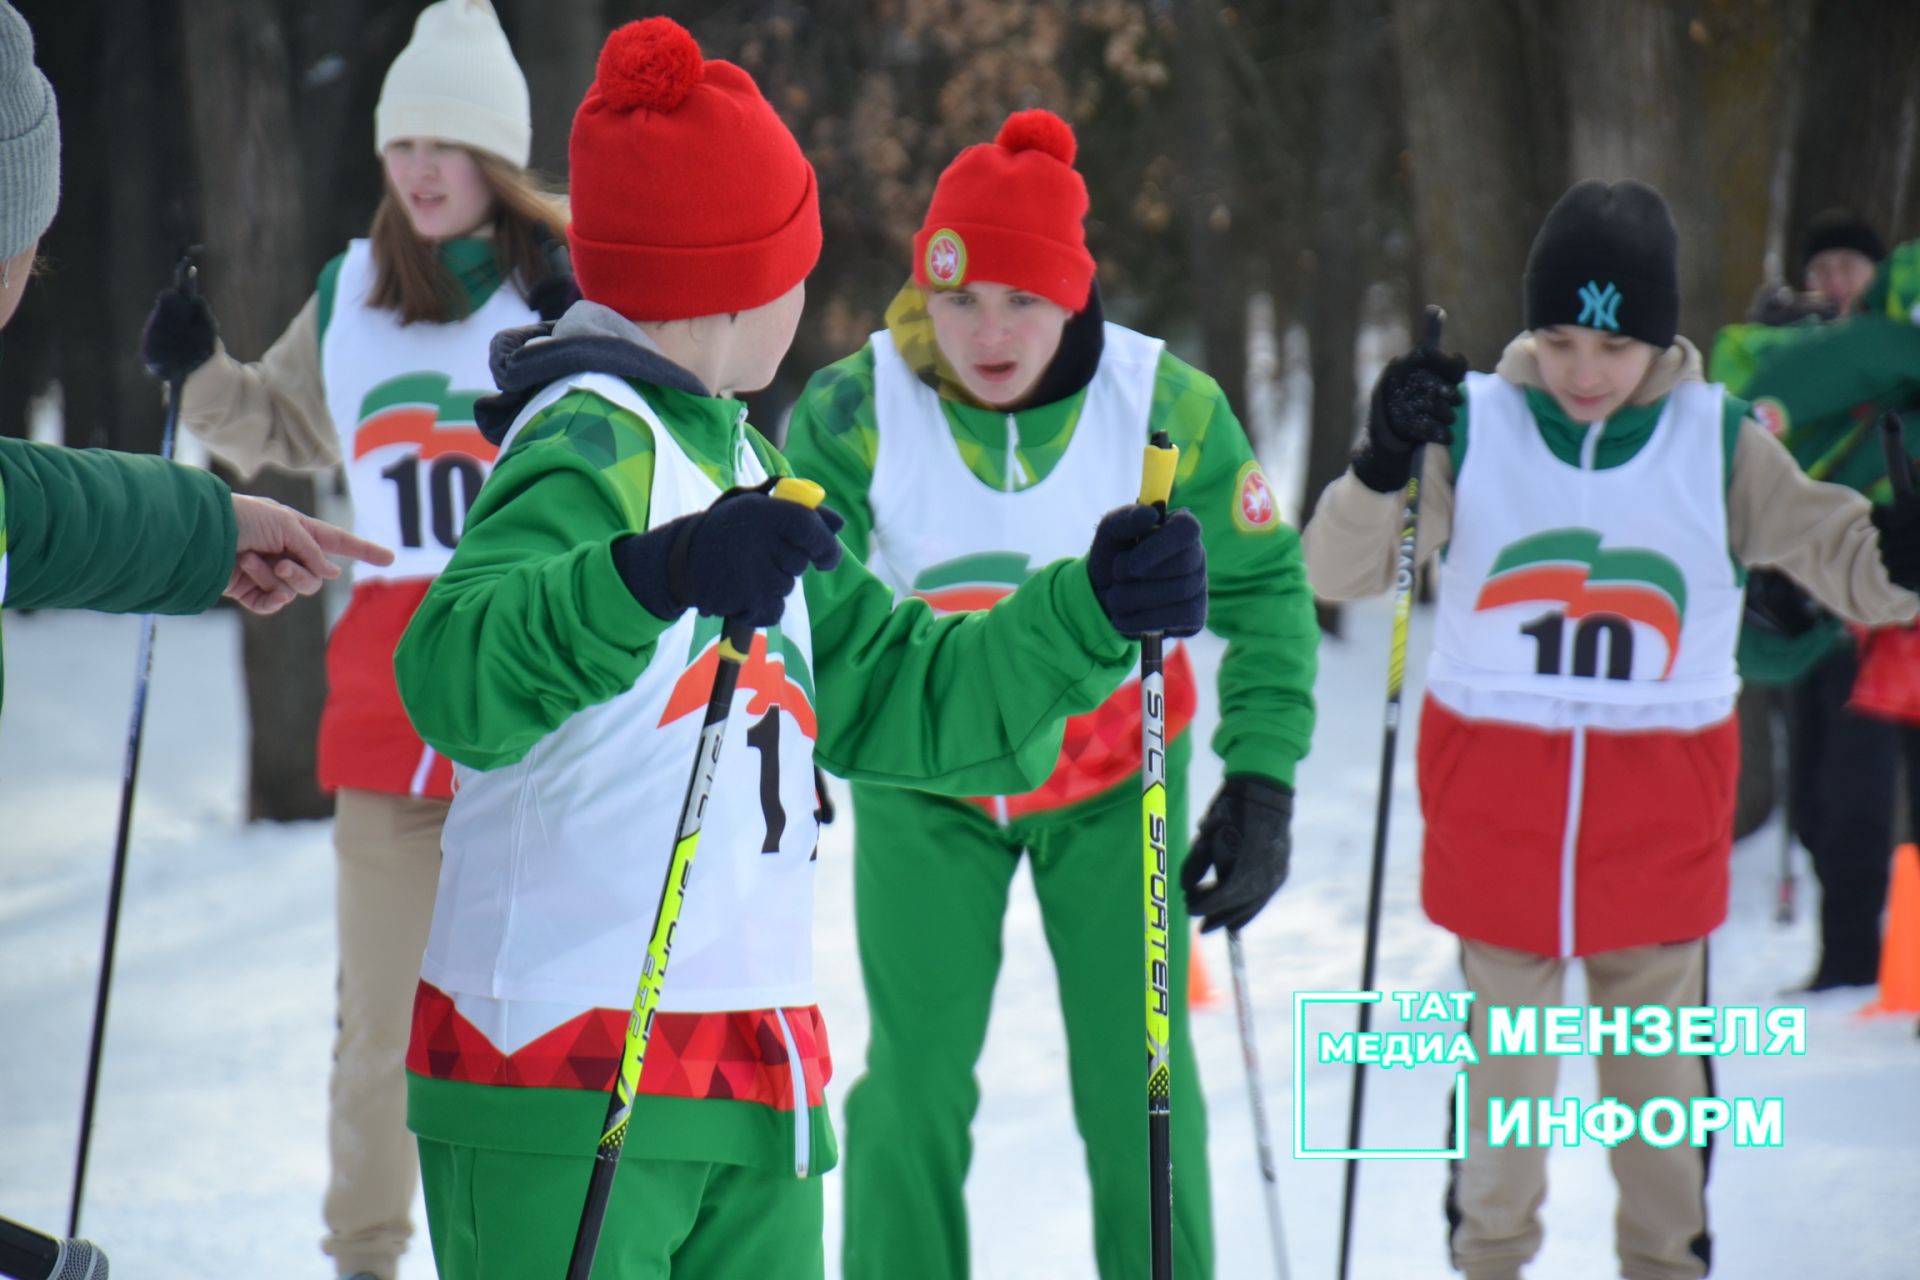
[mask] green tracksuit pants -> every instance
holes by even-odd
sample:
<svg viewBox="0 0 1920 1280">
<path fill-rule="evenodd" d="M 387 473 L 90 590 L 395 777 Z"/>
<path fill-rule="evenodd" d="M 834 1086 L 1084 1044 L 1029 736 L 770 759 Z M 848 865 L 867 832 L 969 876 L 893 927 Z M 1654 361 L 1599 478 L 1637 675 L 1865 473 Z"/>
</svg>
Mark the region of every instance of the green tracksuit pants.
<svg viewBox="0 0 1920 1280">
<path fill-rule="evenodd" d="M 822 1182 L 740 1165 L 628 1158 L 620 1163 L 594 1263 L 593 1280 L 819 1280 L 824 1275 Z M 459 1145 L 423 1138 L 418 1143 L 435 1261 L 441 1280 L 534 1280 L 564 1276 L 580 1218 L 592 1164 L 591 1156 L 562 1156 Z"/>
<path fill-rule="evenodd" d="M 872 1019 L 865 1075 L 851 1088 L 846 1102 L 844 1275 L 849 1280 L 955 1280 L 969 1275 L 968 1226 L 963 1187 L 972 1151 L 969 1130 L 980 1097 L 974 1069 L 985 1038 L 1011 880 L 1022 852 L 1031 857 L 1031 870 L 1058 978 L 1069 1048 L 1072 1100 L 1092 1188 L 1095 1254 L 1102 1280 L 1145 1280 L 1150 1271 L 1141 805 L 1138 784 L 1119 787 L 1061 812 L 1015 820 L 1003 828 L 976 805 L 901 789 L 859 784 L 852 787 L 856 826 L 855 883 L 859 952 Z M 1174 1265 L 1181 1280 L 1209 1280 L 1213 1258 L 1204 1102 L 1197 1076 L 1185 1002 L 1190 928 L 1177 878 L 1189 841 L 1186 771 L 1192 746 L 1184 734 L 1168 750 L 1173 1019 L 1171 1123 L 1175 1197 Z"/>
</svg>

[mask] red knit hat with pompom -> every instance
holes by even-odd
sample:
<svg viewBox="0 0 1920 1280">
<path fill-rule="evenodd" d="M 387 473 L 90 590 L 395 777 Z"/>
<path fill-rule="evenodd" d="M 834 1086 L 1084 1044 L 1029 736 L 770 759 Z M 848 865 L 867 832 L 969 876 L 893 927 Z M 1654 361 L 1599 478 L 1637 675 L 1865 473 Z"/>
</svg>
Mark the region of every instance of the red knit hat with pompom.
<svg viewBox="0 0 1920 1280">
<path fill-rule="evenodd" d="M 1086 305 L 1096 266 L 1085 245 L 1083 221 L 1089 207 L 1085 183 L 1073 166 L 1077 148 L 1071 125 L 1046 110 L 1025 110 L 1009 116 L 993 144 L 970 145 L 941 173 L 924 224 L 915 237 L 914 280 L 930 288 L 956 288 L 973 281 L 990 281 L 1024 289 L 1076 312 Z"/>
<path fill-rule="evenodd" d="M 745 71 L 729 62 L 704 59 L 692 35 L 670 19 L 659 17 L 629 23 L 610 34 L 601 52 L 594 80 L 575 116 L 570 141 L 571 252 L 581 294 L 634 320 L 657 321 L 748 310 L 776 300 L 805 278 L 817 261 L 822 239 L 815 176 L 795 139 Z"/>
</svg>

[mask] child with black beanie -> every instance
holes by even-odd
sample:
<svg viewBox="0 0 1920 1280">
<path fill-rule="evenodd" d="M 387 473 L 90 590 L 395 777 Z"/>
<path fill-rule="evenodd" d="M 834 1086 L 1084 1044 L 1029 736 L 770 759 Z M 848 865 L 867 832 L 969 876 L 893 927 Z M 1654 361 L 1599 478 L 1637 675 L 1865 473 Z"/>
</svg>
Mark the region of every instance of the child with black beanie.
<svg viewBox="0 0 1920 1280">
<path fill-rule="evenodd" d="M 1725 918 L 1738 754 L 1735 653 L 1745 565 L 1781 568 L 1837 614 L 1876 624 L 1907 621 L 1920 609 L 1920 506 L 1912 498 L 1874 515 L 1860 493 L 1810 480 L 1740 401 L 1702 378 L 1700 352 L 1678 332 L 1677 233 L 1661 194 L 1642 183 L 1584 181 L 1565 193 L 1536 236 L 1524 279 L 1526 326 L 1491 374 L 1468 373 L 1465 360 L 1424 347 L 1388 363 L 1374 391 L 1366 436 L 1349 471 L 1328 488 L 1303 536 L 1309 575 L 1320 597 L 1339 601 L 1385 590 L 1393 580 L 1404 487 L 1424 445 L 1418 557 L 1446 548 L 1417 753 L 1425 831 L 1422 896 L 1429 917 L 1460 936 L 1467 986 L 1478 994 L 1467 1027 L 1476 1048 L 1465 1158 L 1453 1165 L 1446 1206 L 1452 1262 L 1472 1280 L 1515 1280 L 1541 1247 L 1547 1147 L 1490 1144 L 1486 1099 L 1552 1097 L 1558 1065 L 1554 1056 L 1488 1056 L 1487 1008 L 1560 1005 L 1568 960 L 1582 959 L 1594 1008 L 1708 1005 L 1706 936 Z M 1632 1137 L 1609 1152 L 1621 1200 L 1615 1228 L 1621 1275 L 1632 1280 L 1694 1280 L 1712 1260 L 1705 1201 L 1708 1149 Z M 1713 1094 L 1708 1058 L 1658 1049 L 1658 1014 L 1633 1025 L 1648 1051 L 1597 1053 L 1600 1093 L 1627 1106 Z"/>
</svg>

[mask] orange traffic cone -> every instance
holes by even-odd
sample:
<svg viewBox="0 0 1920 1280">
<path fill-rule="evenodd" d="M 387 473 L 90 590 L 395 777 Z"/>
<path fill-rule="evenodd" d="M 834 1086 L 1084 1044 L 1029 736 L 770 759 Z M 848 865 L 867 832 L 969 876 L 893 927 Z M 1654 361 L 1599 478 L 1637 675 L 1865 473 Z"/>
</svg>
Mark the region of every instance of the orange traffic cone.
<svg viewBox="0 0 1920 1280">
<path fill-rule="evenodd" d="M 1920 848 L 1908 843 L 1895 850 L 1883 943 L 1877 1000 L 1860 1011 L 1864 1014 L 1920 1013 Z"/>
<path fill-rule="evenodd" d="M 1208 1008 L 1217 1003 L 1218 995 L 1208 975 L 1203 959 L 1203 951 L 1200 934 L 1197 928 L 1193 932 L 1189 955 L 1188 1005 L 1190 1009 Z"/>
</svg>

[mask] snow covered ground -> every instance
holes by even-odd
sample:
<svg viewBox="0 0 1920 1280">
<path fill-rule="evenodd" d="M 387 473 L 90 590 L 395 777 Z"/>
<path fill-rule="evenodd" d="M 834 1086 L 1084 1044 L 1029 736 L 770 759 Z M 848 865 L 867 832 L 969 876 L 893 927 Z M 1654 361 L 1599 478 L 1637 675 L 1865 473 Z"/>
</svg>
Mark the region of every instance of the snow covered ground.
<svg viewBox="0 0 1920 1280">
<path fill-rule="evenodd" d="M 332 862 L 325 826 L 243 827 L 237 624 L 219 617 L 161 622 L 147 749 L 83 1231 L 109 1250 L 116 1275 L 152 1280 L 330 1275 L 317 1247 L 324 1103 L 332 1014 Z M 132 619 L 42 614 L 6 620 L 6 712 L 0 730 L 0 1214 L 59 1233 L 64 1225 L 109 864 L 135 633 Z M 1859 994 L 1816 999 L 1805 1058 L 1730 1058 L 1718 1064 L 1724 1094 L 1785 1098 L 1783 1149 L 1718 1147 L 1710 1192 L 1719 1277 L 1893 1280 L 1920 1275 L 1920 1048 L 1912 1019 L 1859 1020 Z M 1377 767 L 1386 613 L 1379 603 L 1350 611 L 1347 640 L 1324 645 L 1316 752 L 1302 770 L 1293 881 L 1247 935 L 1268 1101 L 1281 1151 L 1292 1152 L 1292 992 L 1357 984 Z M 1091 1278 L 1084 1179 L 1066 1101 L 1066 1069 L 1054 985 L 1030 892 L 1016 891 L 994 1025 L 980 1070 L 985 1089 L 970 1189 L 977 1276 Z M 1196 1019 L 1211 1116 L 1215 1219 L 1223 1278 L 1272 1275 L 1222 943 L 1204 953 L 1223 1001 Z M 1719 1003 L 1771 1005 L 1812 963 L 1810 920 L 1779 928 L 1769 919 L 1779 833 L 1768 829 L 1735 852 L 1733 916 L 1714 941 L 1713 984 Z M 1356 1277 L 1445 1277 L 1439 1162 L 1363 1164 Z M 1378 977 L 1385 988 L 1458 988 L 1453 945 L 1419 913 L 1410 744 L 1403 743 Z M 1590 1144 L 1553 1154 L 1546 1245 L 1532 1280 L 1611 1276 L 1611 1186 L 1603 1150 Z M 860 1069 L 867 1027 L 850 928 L 849 830 L 838 826 L 822 847 L 817 957 L 836 1053 L 835 1105 Z M 1295 1276 L 1332 1275 L 1343 1165 L 1285 1158 L 1280 1171 Z M 1373 1144 L 1438 1145 L 1450 1073 L 1429 1066 L 1370 1080 L 1366 1136 Z M 1306 1104 L 1315 1144 L 1336 1143 L 1345 1131 L 1346 1069 L 1309 1066 Z M 1593 1098 L 1592 1063 L 1570 1059 L 1562 1091 Z M 838 1256 L 839 1175 L 827 1179 L 829 1255 Z M 1196 807 L 1211 792 L 1219 766 L 1207 755 L 1195 770 Z M 402 1277 L 432 1276 L 423 1233 Z"/>
</svg>

